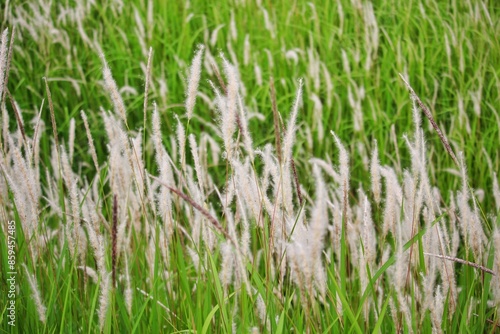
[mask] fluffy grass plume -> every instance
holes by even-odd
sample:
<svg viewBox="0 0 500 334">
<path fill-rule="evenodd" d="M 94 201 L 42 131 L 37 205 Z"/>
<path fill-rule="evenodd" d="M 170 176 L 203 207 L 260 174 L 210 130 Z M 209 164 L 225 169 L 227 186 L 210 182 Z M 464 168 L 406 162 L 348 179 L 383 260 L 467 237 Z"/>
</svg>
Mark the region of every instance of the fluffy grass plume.
<svg viewBox="0 0 500 334">
<path fill-rule="evenodd" d="M 439 4 L 435 1 L 391 2 L 349 1 L 292 3 L 239 0 L 215 5 L 200 1 L 80 1 L 49 4 L 30 0 L 22 5 L 9 1 L 4 7 L 0 39 L 0 109 L 2 129 L 0 156 L 0 261 L 6 269 L 14 260 L 15 284 L 10 285 L 8 269 L 1 272 L 0 290 L 4 305 L 16 301 L 16 329 L 20 332 L 61 332 L 334 333 L 353 332 L 492 333 L 499 327 L 500 207 L 498 142 L 500 138 L 498 58 L 498 9 L 493 2 L 466 0 Z M 0 326 L 5 333 L 11 331 L 6 308 Z"/>
</svg>

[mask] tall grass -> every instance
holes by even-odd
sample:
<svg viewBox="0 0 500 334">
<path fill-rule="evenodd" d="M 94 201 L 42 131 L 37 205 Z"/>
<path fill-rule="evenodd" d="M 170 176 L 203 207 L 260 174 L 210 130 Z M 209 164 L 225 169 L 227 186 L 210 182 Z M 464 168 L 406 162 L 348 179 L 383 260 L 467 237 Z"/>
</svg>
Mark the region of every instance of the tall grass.
<svg viewBox="0 0 500 334">
<path fill-rule="evenodd" d="M 2 269 L 7 267 L 8 220 L 16 221 L 17 327 L 8 326 L 3 306 L 0 324 L 5 331 L 36 332 L 330 332 L 494 332 L 499 325 L 500 279 L 498 156 L 498 40 L 498 9 L 493 3 L 470 1 L 445 5 L 432 2 L 404 4 L 358 2 L 273 4 L 239 2 L 215 7 L 199 1 L 188 4 L 149 1 L 124 5 L 114 0 L 101 5 L 90 2 L 59 5 L 41 3 L 5 4 L 6 23 L 16 28 L 3 31 L 0 49 L 0 90 L 2 121 L 0 197 L 2 222 L 0 237 Z M 7 270 L 2 270 L 2 289 L 6 289 Z"/>
</svg>

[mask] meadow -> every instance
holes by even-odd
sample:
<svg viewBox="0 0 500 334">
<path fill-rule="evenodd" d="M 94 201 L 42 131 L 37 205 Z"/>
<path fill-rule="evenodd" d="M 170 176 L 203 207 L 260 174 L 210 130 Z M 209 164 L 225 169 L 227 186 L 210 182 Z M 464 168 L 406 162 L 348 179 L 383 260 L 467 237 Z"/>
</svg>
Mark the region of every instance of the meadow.
<svg viewBox="0 0 500 334">
<path fill-rule="evenodd" d="M 22 1 L 8 0 L 1 4 L 0 83 L 1 132 L 0 139 L 0 333 L 370 333 L 494 333 L 500 331 L 500 42 L 500 5 L 495 1 L 463 0 L 299 1 L 231 0 L 226 2 L 137 0 Z"/>
</svg>

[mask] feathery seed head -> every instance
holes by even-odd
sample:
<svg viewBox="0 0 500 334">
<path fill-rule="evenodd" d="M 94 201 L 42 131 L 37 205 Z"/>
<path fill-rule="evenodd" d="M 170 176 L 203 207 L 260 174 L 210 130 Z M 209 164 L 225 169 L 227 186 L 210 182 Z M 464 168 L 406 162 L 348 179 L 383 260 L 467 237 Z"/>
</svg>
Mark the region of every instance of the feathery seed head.
<svg viewBox="0 0 500 334">
<path fill-rule="evenodd" d="M 32 297 L 35 303 L 39 318 L 40 321 L 45 324 L 46 322 L 46 307 L 43 305 L 40 291 L 38 287 L 37 281 L 35 275 L 31 275 L 28 271 L 27 265 L 23 263 L 22 265 L 24 269 L 28 279 L 32 292 Z"/>
<path fill-rule="evenodd" d="M 4 86 L 4 79 L 6 75 L 7 61 L 8 61 L 7 57 L 8 51 L 7 43 L 8 45 L 8 28 L 3 31 L 3 32 L 1 36 L 0 53 L 0 105 L 3 101 L 2 102 L 3 94 L 3 90 L 7 88 L 5 87 Z"/>
<path fill-rule="evenodd" d="M 284 134 L 283 145 L 283 151 L 282 155 L 283 163 L 286 167 L 291 163 L 292 153 L 292 148 L 295 140 L 296 126 L 296 122 L 299 109 L 302 101 L 302 97 L 303 81 L 301 78 L 299 81 L 299 86 L 297 91 L 295 100 L 293 104 L 292 109 L 288 123 L 286 133 Z"/>
<path fill-rule="evenodd" d="M 186 100 L 185 104 L 186 110 L 186 115 L 189 121 L 191 119 L 193 114 L 194 108 L 196 101 L 196 96 L 198 91 L 198 87 L 200 79 L 202 60 L 204 45 L 199 45 L 191 66 L 189 72 L 186 94 Z"/>
<path fill-rule="evenodd" d="M 380 164 L 378 156 L 378 151 L 377 142 L 375 139 L 374 146 L 372 152 L 370 167 L 371 181 L 371 187 L 375 202 L 380 205 L 381 197 L 381 187 Z"/>
<path fill-rule="evenodd" d="M 346 212 L 348 205 L 349 181 L 349 156 L 345 148 L 340 140 L 335 133 L 331 131 L 336 143 L 339 150 L 339 171 L 341 182 L 341 191 L 343 198 L 343 212 Z M 343 218 L 346 219 L 346 217 Z"/>
<path fill-rule="evenodd" d="M 127 124 L 126 115 L 126 111 L 124 103 L 122 98 L 120 94 L 116 83 L 112 75 L 111 71 L 105 58 L 104 54 L 100 55 L 103 65 L 103 76 L 105 85 L 113 103 L 115 112 L 117 116 L 121 117 L 124 123 Z"/>
</svg>

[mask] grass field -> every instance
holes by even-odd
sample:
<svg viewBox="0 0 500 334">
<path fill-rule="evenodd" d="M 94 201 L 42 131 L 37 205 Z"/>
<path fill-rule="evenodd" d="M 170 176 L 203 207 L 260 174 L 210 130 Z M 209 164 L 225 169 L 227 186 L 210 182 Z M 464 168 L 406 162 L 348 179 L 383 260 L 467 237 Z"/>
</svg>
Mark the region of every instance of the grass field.
<svg viewBox="0 0 500 334">
<path fill-rule="evenodd" d="M 500 331 L 500 41 L 500 5 L 495 1 L 456 0 L 446 1 L 264 1 L 236 0 L 225 2 L 195 1 L 8 1 L 1 4 L 0 88 L 1 124 L 0 153 L 0 333 L 135 332 L 192 333 L 494 333 Z"/>
</svg>

